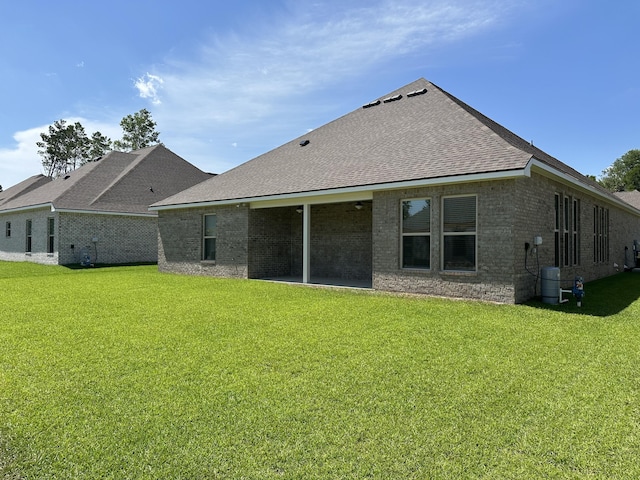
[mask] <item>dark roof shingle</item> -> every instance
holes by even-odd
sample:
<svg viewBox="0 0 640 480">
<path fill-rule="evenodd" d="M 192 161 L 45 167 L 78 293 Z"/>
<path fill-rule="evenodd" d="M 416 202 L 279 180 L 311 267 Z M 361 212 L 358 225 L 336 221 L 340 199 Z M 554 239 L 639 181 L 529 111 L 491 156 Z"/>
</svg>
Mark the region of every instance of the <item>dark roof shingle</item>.
<svg viewBox="0 0 640 480">
<path fill-rule="evenodd" d="M 98 161 L 88 163 L 79 168 L 53 180 L 41 181 L 38 186 L 6 200 L 0 204 L 0 212 L 50 203 L 57 209 L 126 213 L 150 214 L 147 207 L 151 204 L 210 178 L 212 175 L 204 172 L 161 145 L 158 145 L 128 153 L 112 151 Z"/>
<path fill-rule="evenodd" d="M 591 182 L 576 171 L 537 148 L 428 81 L 420 79 L 409 84 L 279 147 L 218 176 L 155 204 L 154 207 L 271 196 L 309 192 L 456 176 L 523 170 L 533 157 L 581 181 Z"/>
</svg>

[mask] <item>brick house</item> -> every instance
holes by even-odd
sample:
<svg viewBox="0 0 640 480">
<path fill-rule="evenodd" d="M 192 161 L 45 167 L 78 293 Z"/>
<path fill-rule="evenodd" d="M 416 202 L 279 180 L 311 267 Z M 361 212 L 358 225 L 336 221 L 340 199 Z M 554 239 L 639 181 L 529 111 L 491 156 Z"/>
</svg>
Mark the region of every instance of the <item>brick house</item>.
<svg viewBox="0 0 640 480">
<path fill-rule="evenodd" d="M 513 303 L 524 301 L 540 293 L 539 271 L 542 266 L 559 266 L 564 288 L 578 273 L 588 281 L 615 273 L 614 263 L 623 264 L 625 247 L 640 237 L 640 211 L 581 174 L 516 135 L 428 81 L 420 79 L 231 170 L 150 206 L 159 214 L 159 267 L 161 271 L 256 279 L 275 279 L 371 287 L 378 290 L 419 293 Z"/>
<path fill-rule="evenodd" d="M 148 210 L 150 204 L 190 187 L 211 177 L 160 144 L 128 153 L 113 151 L 101 158 L 55 179 L 40 175 L 34 176 L 0 193 L 0 260 L 36 262 L 46 264 L 72 264 L 86 261 L 104 263 L 157 262 L 157 214 Z"/>
</svg>

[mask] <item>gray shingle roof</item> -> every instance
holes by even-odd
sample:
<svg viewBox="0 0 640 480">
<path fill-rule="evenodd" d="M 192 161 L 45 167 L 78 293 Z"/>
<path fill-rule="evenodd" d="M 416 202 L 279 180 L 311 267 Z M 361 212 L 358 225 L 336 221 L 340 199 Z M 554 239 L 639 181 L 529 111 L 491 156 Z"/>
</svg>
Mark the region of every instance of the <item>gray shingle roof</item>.
<svg viewBox="0 0 640 480">
<path fill-rule="evenodd" d="M 533 157 L 560 171 L 596 188 L 601 189 L 581 174 L 537 148 L 428 81 L 420 79 L 356 110 L 233 169 L 154 205 L 154 207 L 271 196 L 410 181 L 524 169 Z"/>
<path fill-rule="evenodd" d="M 635 191 L 630 191 L 616 192 L 614 195 L 627 203 L 640 210 L 640 191 L 634 190 Z"/>
<path fill-rule="evenodd" d="M 20 188 L 20 192 L 0 202 L 0 212 L 10 210 L 51 203 L 56 209 L 61 209 L 106 212 L 149 214 L 148 207 L 151 204 L 210 178 L 211 174 L 202 171 L 161 145 L 157 145 L 128 153 L 112 151 L 98 161 L 90 162 L 75 170 L 53 180 L 40 176 L 32 177 L 7 191 L 17 188 L 30 181 L 39 183 L 33 188 Z"/>
</svg>

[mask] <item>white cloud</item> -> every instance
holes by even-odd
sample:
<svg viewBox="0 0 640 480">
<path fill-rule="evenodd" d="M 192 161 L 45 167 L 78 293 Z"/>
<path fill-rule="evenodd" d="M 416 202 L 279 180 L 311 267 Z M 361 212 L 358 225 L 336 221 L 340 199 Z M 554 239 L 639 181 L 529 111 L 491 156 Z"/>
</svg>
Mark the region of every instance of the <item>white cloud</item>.
<svg viewBox="0 0 640 480">
<path fill-rule="evenodd" d="M 154 105 L 158 105 L 162 102 L 159 97 L 158 92 L 164 82 L 160 76 L 147 73 L 134 81 L 134 85 L 138 89 L 140 98 L 149 98 Z"/>
<path fill-rule="evenodd" d="M 271 23 L 268 30 L 259 31 L 253 38 L 239 38 L 234 35 L 215 38 L 202 47 L 200 59 L 194 63 L 173 62 L 161 75 L 166 99 L 172 109 L 188 109 L 190 119 L 216 123 L 243 122 L 271 114 L 282 100 L 299 97 L 313 89 L 322 88 L 372 70 L 375 66 L 403 55 L 459 39 L 486 28 L 495 20 L 495 13 L 486 2 L 430 2 L 425 4 L 403 1 L 375 3 L 371 6 L 325 14 L 319 22 L 316 13 L 296 6 L 292 17 Z M 147 97 L 157 99 L 154 80 L 148 75 L 135 86 Z M 317 7 L 324 12 L 332 6 Z"/>
<path fill-rule="evenodd" d="M 206 154 L 208 162 L 215 162 L 214 156 L 236 158 L 244 152 L 255 155 L 276 146 L 281 139 L 273 135 L 274 129 L 289 129 L 287 140 L 319 125 L 313 119 L 336 106 L 317 102 L 317 91 L 348 82 L 361 81 L 404 56 L 423 54 L 431 49 L 472 36 L 491 27 L 508 9 L 503 5 L 497 8 L 493 0 L 441 0 L 426 2 L 403 0 L 380 0 L 355 8 L 332 0 L 313 5 L 290 2 L 288 15 L 264 19 L 263 26 L 252 24 L 250 31 L 219 34 L 203 43 L 195 60 L 186 61 L 182 58 L 166 58 L 163 64 L 151 66 L 155 75 L 147 73 L 135 82 L 140 95 L 158 106 L 153 113 L 166 143 L 170 136 L 176 141 L 178 137 L 204 140 L 193 144 L 207 145 L 207 150 L 184 157 L 195 163 Z M 254 144 L 256 150 L 229 149 L 233 140 L 243 146 Z M 406 69 L 413 69 L 409 60 Z M 162 87 L 162 106 L 159 92 Z M 407 82 L 417 79 L 412 75 Z"/>
</svg>

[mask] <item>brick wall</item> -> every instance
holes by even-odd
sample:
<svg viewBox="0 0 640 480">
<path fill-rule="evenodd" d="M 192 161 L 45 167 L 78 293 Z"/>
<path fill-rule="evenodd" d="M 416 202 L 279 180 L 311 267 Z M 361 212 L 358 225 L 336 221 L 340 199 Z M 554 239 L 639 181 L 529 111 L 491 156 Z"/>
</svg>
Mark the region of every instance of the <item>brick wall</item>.
<svg viewBox="0 0 640 480">
<path fill-rule="evenodd" d="M 301 233 L 302 229 L 302 215 L 297 213 L 294 206 L 278 208 L 251 210 L 249 225 L 249 267 L 248 272 L 249 278 L 269 278 L 293 275 L 294 268 L 301 273 L 302 257 L 301 249 L 302 239 Z"/>
<path fill-rule="evenodd" d="M 588 281 L 615 273 L 614 262 L 622 269 L 625 262 L 624 247 L 628 247 L 629 260 L 634 239 L 640 239 L 640 219 L 613 204 L 595 198 L 591 195 L 534 173 L 530 178 L 482 182 L 380 192 L 358 212 L 351 203 L 318 205 L 311 206 L 311 276 L 356 279 L 371 277 L 374 289 L 513 303 L 522 302 L 540 293 L 539 268 L 554 265 L 554 196 L 555 192 L 580 200 L 580 264 L 560 268 L 564 286 L 569 287 L 575 275 L 581 275 Z M 229 207 L 175 210 L 159 212 L 159 264 L 161 270 L 226 277 L 261 278 L 284 275 L 302 276 L 302 217 L 294 207 L 250 210 L 246 207 Z M 441 268 L 442 235 L 441 228 L 441 208 L 443 196 L 477 195 L 477 272 L 447 272 Z M 427 270 L 402 269 L 400 263 L 401 200 L 416 198 L 431 198 L 431 268 Z M 610 217 L 609 261 L 593 263 L 593 205 L 608 208 Z M 218 258 L 215 264 L 202 262 L 202 216 L 206 213 L 218 213 Z M 525 241 L 533 248 L 533 237 L 542 235 L 543 243 L 534 255 L 529 251 L 527 270 L 525 266 Z"/>
<path fill-rule="evenodd" d="M 10 214 L 0 214 L 0 260 L 11 261 L 27 261 L 44 264 L 58 264 L 58 258 L 57 248 L 58 242 L 58 214 L 48 208 L 42 209 L 28 210 Z M 54 253 L 48 253 L 48 231 L 47 222 L 52 216 L 55 220 Z M 26 222 L 29 218 L 32 223 L 32 247 L 30 253 L 25 252 L 26 242 Z M 6 236 L 6 222 L 11 222 L 11 237 Z"/>
<path fill-rule="evenodd" d="M 59 213 L 59 235 L 58 240 L 59 264 L 75 264 L 81 262 L 81 253 L 87 251 L 90 255 L 92 263 L 104 263 L 115 264 L 145 262 L 157 262 L 157 218 L 153 216 L 131 216 L 111 215 L 68 213 Z M 97 238 L 97 242 L 92 241 Z"/>
<path fill-rule="evenodd" d="M 248 221 L 249 209 L 245 206 L 233 206 L 160 211 L 158 219 L 158 262 L 160 271 L 221 277 L 247 278 L 248 257 Z M 216 262 L 203 262 L 203 218 L 205 214 L 217 214 Z"/>
<path fill-rule="evenodd" d="M 356 209 L 353 202 L 332 204 L 316 205 L 311 206 L 311 251 L 310 268 L 312 277 L 337 279 L 358 280 L 372 280 L 372 202 L 362 202 L 362 209 Z"/>
<path fill-rule="evenodd" d="M 516 275 L 515 283 L 517 293 L 515 301 L 521 302 L 540 294 L 540 281 L 523 268 L 525 256 L 524 243 L 529 242 L 532 246 L 534 235 L 541 235 L 544 243 L 537 248 L 537 255 L 529 254 L 529 269 L 535 274 L 538 267 L 555 266 L 555 194 L 580 201 L 579 228 L 579 255 L 578 264 L 574 266 L 572 257 L 568 266 L 561 265 L 561 288 L 570 288 L 576 275 L 582 276 L 587 282 L 617 273 L 613 263 L 618 263 L 621 272 L 625 262 L 624 255 L 626 245 L 631 253 L 633 239 L 640 239 L 640 220 L 611 202 L 596 198 L 588 193 L 533 173 L 531 177 L 517 180 L 518 195 L 515 199 L 516 205 L 516 216 L 514 242 L 516 257 L 515 271 Z M 610 236 L 609 241 L 609 261 L 593 262 L 593 205 L 609 209 Z M 561 231 L 560 249 L 564 254 L 564 239 Z M 570 239 L 569 252 L 573 258 L 573 243 Z M 561 225 L 564 211 L 561 208 Z M 570 238 L 573 232 L 570 226 Z"/>
<path fill-rule="evenodd" d="M 497 181 L 388 191 L 375 194 L 373 202 L 373 285 L 375 289 L 428 294 L 442 296 L 468 298 L 513 303 L 515 296 L 513 284 L 514 270 L 513 228 L 515 185 L 513 180 Z M 449 272 L 441 269 L 441 206 L 443 197 L 456 195 L 477 195 L 477 272 Z M 431 202 L 431 268 L 427 270 L 402 269 L 400 263 L 401 200 L 429 198 Z"/>
</svg>

